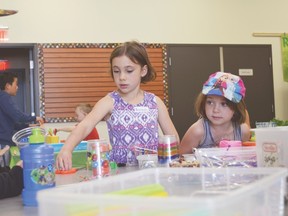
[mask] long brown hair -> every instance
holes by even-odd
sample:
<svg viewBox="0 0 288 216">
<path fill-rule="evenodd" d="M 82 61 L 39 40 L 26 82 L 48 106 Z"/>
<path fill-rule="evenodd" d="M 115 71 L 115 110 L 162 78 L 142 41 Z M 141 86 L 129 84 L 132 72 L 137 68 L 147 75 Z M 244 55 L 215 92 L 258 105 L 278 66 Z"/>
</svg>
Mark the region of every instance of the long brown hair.
<svg viewBox="0 0 288 216">
<path fill-rule="evenodd" d="M 147 65 L 147 74 L 143 77 L 141 79 L 141 83 L 145 83 L 149 81 L 152 81 L 156 79 L 156 73 L 148 57 L 147 51 L 146 50 L 144 46 L 139 43 L 135 41 L 130 41 L 132 42 L 126 42 L 121 45 L 120 45 L 113 50 L 110 56 L 110 72 L 113 79 L 113 75 L 112 62 L 114 58 L 119 57 L 124 55 L 128 57 L 130 60 L 136 64 L 140 64 L 141 68 Z"/>
</svg>

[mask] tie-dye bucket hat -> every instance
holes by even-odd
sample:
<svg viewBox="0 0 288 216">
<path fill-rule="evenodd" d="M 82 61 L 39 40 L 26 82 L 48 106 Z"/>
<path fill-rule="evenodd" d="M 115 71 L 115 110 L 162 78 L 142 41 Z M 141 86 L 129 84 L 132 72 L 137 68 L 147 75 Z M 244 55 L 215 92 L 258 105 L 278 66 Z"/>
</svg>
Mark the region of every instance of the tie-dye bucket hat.
<svg viewBox="0 0 288 216">
<path fill-rule="evenodd" d="M 208 79 L 204 84 L 203 86 L 202 93 L 205 95 L 214 95 L 223 96 L 229 100 L 235 103 L 240 103 L 241 99 L 245 97 L 246 88 L 245 88 L 243 80 L 238 76 L 230 73 L 222 72 L 218 72 L 211 74 Z"/>
</svg>

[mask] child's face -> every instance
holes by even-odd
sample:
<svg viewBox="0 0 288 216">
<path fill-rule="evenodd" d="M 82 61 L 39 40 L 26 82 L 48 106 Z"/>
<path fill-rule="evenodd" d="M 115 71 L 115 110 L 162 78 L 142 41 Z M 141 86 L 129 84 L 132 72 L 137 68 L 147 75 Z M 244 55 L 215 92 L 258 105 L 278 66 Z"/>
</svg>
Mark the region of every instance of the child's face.
<svg viewBox="0 0 288 216">
<path fill-rule="evenodd" d="M 8 94 L 12 96 L 16 96 L 18 88 L 18 78 L 14 78 L 14 81 L 13 81 L 12 85 L 8 83 L 6 85 L 5 90 Z"/>
<path fill-rule="evenodd" d="M 87 113 L 85 113 L 81 110 L 80 109 L 78 106 L 75 111 L 75 117 L 78 122 L 80 122 L 85 118 L 86 114 Z"/>
<path fill-rule="evenodd" d="M 206 97 L 205 110 L 207 118 L 214 124 L 220 125 L 221 124 L 229 122 L 232 118 L 234 114 L 234 112 L 228 105 L 225 98 L 222 96 L 210 95 Z"/>
<path fill-rule="evenodd" d="M 141 81 L 141 77 L 145 76 L 147 72 L 147 66 L 142 67 L 138 64 L 136 64 L 130 60 L 127 56 L 121 56 L 113 59 L 112 63 L 113 75 L 114 80 L 119 90 L 123 93 L 128 93 L 140 86 Z"/>
</svg>

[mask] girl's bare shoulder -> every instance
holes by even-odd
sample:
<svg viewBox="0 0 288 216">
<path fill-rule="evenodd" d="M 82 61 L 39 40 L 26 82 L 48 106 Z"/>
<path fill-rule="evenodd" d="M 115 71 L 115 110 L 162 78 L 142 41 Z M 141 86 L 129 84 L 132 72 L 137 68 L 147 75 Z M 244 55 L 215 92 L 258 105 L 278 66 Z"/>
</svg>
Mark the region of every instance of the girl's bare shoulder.
<svg viewBox="0 0 288 216">
<path fill-rule="evenodd" d="M 192 130 L 194 135 L 198 137 L 202 137 L 204 134 L 203 119 L 202 118 L 198 119 L 193 125 L 192 123 L 191 130 Z"/>
<path fill-rule="evenodd" d="M 203 121 L 202 119 L 198 119 L 195 123 L 192 124 L 185 134 L 183 138 L 183 140 L 189 140 L 190 143 L 191 141 L 199 143 L 202 139 L 204 135 Z"/>
</svg>

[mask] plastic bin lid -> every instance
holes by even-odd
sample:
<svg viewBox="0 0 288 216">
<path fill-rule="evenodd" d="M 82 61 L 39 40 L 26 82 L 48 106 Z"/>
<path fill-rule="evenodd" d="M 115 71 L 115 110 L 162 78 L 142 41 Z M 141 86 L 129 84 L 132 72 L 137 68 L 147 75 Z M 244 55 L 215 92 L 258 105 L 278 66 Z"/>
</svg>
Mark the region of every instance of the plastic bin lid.
<svg viewBox="0 0 288 216">
<path fill-rule="evenodd" d="M 13 135 L 12 140 L 19 148 L 23 147 L 27 145 L 29 145 L 29 136 L 32 135 L 32 131 L 34 128 L 38 128 L 40 129 L 43 136 L 44 136 L 46 132 L 44 128 L 34 127 L 27 127 L 29 128 L 25 128 L 21 130 L 20 130 Z"/>
</svg>

